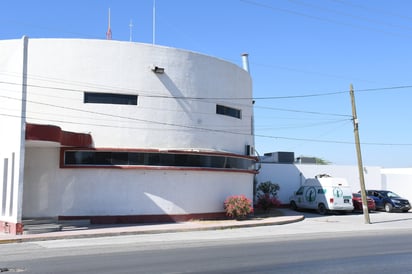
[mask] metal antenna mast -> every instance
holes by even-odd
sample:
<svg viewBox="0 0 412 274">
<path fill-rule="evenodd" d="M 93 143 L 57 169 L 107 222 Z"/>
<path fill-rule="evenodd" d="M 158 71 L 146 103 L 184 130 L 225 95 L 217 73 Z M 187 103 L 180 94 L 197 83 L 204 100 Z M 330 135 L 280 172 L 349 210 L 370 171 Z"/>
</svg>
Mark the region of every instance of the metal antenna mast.
<svg viewBox="0 0 412 274">
<path fill-rule="evenodd" d="M 110 16 L 111 16 L 110 12 L 110 8 L 109 7 L 108 20 L 108 29 L 106 33 L 106 39 L 108 40 L 112 40 L 112 34 L 110 24 Z"/>
<path fill-rule="evenodd" d="M 153 0 L 153 27 L 152 25 L 153 29 L 152 44 L 155 44 L 155 39 L 156 23 L 156 2 L 157 1 Z"/>
<path fill-rule="evenodd" d="M 129 41 L 132 42 L 132 32 L 133 24 L 131 19 L 129 25 L 130 30 Z"/>
</svg>

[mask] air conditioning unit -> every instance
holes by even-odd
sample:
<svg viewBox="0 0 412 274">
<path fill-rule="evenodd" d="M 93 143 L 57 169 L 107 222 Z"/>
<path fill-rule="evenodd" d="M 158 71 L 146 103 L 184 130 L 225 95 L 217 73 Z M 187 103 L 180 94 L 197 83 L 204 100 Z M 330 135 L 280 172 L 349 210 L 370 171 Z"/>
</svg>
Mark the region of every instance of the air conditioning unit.
<svg viewBox="0 0 412 274">
<path fill-rule="evenodd" d="M 246 149 L 245 154 L 249 156 L 253 156 L 255 155 L 255 151 L 253 146 L 249 145 L 246 145 Z"/>
<path fill-rule="evenodd" d="M 294 152 L 272 152 L 270 153 L 265 153 L 263 158 L 261 159 L 263 163 L 264 162 L 281 163 L 294 163 Z"/>
</svg>

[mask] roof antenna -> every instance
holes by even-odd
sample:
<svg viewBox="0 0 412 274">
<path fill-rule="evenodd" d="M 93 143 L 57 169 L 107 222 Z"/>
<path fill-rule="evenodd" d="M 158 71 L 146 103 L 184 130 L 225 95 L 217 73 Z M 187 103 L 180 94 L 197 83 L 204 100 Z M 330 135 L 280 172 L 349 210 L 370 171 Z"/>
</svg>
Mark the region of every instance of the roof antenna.
<svg viewBox="0 0 412 274">
<path fill-rule="evenodd" d="M 108 29 L 106 33 L 106 39 L 108 40 L 112 40 L 112 34 L 110 24 L 110 14 L 111 16 L 110 12 L 110 8 L 109 7 L 108 20 Z"/>
<path fill-rule="evenodd" d="M 132 20 L 131 18 L 129 25 L 130 30 L 129 37 L 129 41 L 132 42 L 132 31 L 133 25 Z"/>
<path fill-rule="evenodd" d="M 152 29 L 153 27 L 152 32 L 153 32 L 152 35 L 152 43 L 154 46 L 155 42 L 155 37 L 156 25 L 155 27 L 156 23 L 156 2 L 157 1 L 153 0 L 153 20 L 152 25 L 153 23 Z"/>
</svg>

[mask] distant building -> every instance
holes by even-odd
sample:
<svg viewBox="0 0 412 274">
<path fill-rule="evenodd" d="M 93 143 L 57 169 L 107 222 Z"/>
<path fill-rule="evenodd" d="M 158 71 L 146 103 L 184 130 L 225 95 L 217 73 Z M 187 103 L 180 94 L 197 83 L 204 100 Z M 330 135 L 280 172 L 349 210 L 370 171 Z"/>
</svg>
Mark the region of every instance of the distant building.
<svg viewBox="0 0 412 274">
<path fill-rule="evenodd" d="M 243 194 L 252 199 L 256 157 L 249 154 L 254 145 L 252 127 L 253 113 L 251 77 L 248 72 L 236 65 L 216 58 L 184 50 L 147 44 L 101 40 L 68 39 L 25 39 L 0 41 L 0 130 L 0 232 L 22 233 L 22 219 L 27 218 L 89 219 L 94 223 L 185 220 L 223 214 L 223 201 L 228 195 Z"/>
<path fill-rule="evenodd" d="M 316 157 L 297 157 L 296 161 L 291 160 L 294 156 L 294 152 L 269 152 L 260 157 L 260 167 L 259 174 L 256 175 L 256 185 L 268 181 L 278 184 L 281 188 L 278 192 L 278 199 L 284 207 L 289 206 L 289 199 L 307 179 L 316 177 L 321 174 L 326 174 L 334 177 L 345 178 L 348 182 L 353 192 L 358 192 L 361 188 L 360 183 L 359 166 L 353 165 L 316 164 Z M 412 168 L 384 168 L 377 166 L 364 166 L 363 170 L 364 181 L 366 189 L 375 189 L 390 190 L 395 192 L 405 198 L 412 200 Z"/>
</svg>

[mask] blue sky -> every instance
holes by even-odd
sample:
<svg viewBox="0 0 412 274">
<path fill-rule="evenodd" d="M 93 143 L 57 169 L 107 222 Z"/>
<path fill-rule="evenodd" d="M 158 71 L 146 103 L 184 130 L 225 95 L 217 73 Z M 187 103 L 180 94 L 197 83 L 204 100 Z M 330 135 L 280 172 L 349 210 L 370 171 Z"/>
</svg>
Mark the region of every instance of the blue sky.
<svg viewBox="0 0 412 274">
<path fill-rule="evenodd" d="M 409 124 L 412 113 L 412 55 L 411 51 L 412 37 L 412 0 L 317 0 L 156 0 L 156 19 L 155 44 L 185 49 L 213 56 L 241 65 L 241 54 L 248 52 L 255 102 L 255 120 L 256 148 L 259 154 L 278 151 L 293 151 L 296 156 L 318 157 L 336 164 L 353 165 L 357 163 L 351 116 L 352 112 L 349 91 L 350 83 L 354 85 L 363 160 L 364 165 L 390 167 L 412 167 L 412 131 Z M 108 9 L 111 8 L 111 25 L 113 40 L 153 43 L 153 0 L 84 0 L 56 1 L 44 0 L 34 1 L 10 0 L 1 2 L 0 17 L 0 39 L 16 39 L 26 35 L 32 38 L 79 38 L 104 39 L 107 28 Z M 130 30 L 130 20 L 133 26 Z"/>
</svg>

